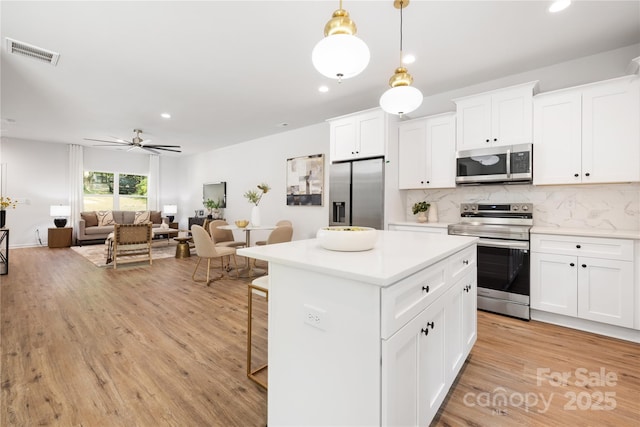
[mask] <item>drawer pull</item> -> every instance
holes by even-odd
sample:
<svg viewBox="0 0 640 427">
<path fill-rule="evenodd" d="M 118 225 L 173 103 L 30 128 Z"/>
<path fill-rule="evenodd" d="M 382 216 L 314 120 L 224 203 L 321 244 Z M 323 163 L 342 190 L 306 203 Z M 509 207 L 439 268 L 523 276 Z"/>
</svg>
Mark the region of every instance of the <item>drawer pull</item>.
<svg viewBox="0 0 640 427">
<path fill-rule="evenodd" d="M 428 286 L 422 286 L 422 290 L 427 293 L 429 293 L 430 289 L 431 288 L 427 285 Z"/>
<path fill-rule="evenodd" d="M 575 265 L 573 262 L 569 264 L 571 267 L 574 267 Z"/>
<path fill-rule="evenodd" d="M 464 263 L 462 264 L 469 265 L 469 260 L 463 260 L 462 262 Z"/>
<path fill-rule="evenodd" d="M 470 285 L 466 285 L 463 289 L 465 292 L 469 292 L 469 291 L 471 287 Z"/>
<path fill-rule="evenodd" d="M 585 268 L 588 266 L 586 264 L 582 264 L 582 267 Z"/>
<path fill-rule="evenodd" d="M 577 243 L 576 248 L 580 249 L 581 247 L 582 246 L 578 244 Z"/>
</svg>

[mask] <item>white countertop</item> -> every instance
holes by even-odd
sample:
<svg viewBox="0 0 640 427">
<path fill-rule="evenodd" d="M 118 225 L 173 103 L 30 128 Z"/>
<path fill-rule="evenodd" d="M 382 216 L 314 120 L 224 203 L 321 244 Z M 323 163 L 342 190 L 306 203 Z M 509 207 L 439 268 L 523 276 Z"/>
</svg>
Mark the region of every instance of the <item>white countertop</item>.
<svg viewBox="0 0 640 427">
<path fill-rule="evenodd" d="M 424 233 L 402 233 L 386 231 L 378 231 L 378 239 L 374 248 L 368 251 L 354 252 L 344 252 L 330 251 L 321 247 L 316 239 L 300 240 L 286 243 L 238 249 L 238 255 L 245 256 L 322 273 L 361 281 L 378 286 L 386 287 L 463 249 L 476 243 L 478 239 L 474 237 L 454 236 Z"/>
<path fill-rule="evenodd" d="M 531 234 L 549 234 L 573 236 L 594 237 L 612 238 L 631 239 L 640 240 L 640 231 L 630 230 L 606 230 L 598 229 L 576 228 L 552 227 L 533 226 L 530 231 Z"/>
<path fill-rule="evenodd" d="M 431 222 L 421 223 L 414 221 L 413 222 L 407 221 L 393 221 L 388 223 L 388 225 L 392 225 L 415 226 L 420 227 L 443 228 L 447 228 L 450 223 L 435 222 Z"/>
</svg>

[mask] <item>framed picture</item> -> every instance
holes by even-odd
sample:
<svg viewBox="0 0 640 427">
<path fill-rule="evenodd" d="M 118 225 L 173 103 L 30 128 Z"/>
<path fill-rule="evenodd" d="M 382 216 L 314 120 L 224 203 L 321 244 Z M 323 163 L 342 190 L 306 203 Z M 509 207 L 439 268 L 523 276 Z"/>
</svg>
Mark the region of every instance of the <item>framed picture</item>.
<svg viewBox="0 0 640 427">
<path fill-rule="evenodd" d="M 324 167 L 324 158 L 323 154 L 317 154 L 308 156 L 287 159 L 287 205 L 292 206 L 323 206 Z"/>
</svg>

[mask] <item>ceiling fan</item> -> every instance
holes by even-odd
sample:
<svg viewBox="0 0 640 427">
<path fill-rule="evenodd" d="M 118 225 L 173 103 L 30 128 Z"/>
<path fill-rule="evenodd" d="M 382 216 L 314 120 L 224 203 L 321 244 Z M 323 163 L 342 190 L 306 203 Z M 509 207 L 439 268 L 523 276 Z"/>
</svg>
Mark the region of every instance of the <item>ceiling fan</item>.
<svg viewBox="0 0 640 427">
<path fill-rule="evenodd" d="M 130 146 L 129 151 L 138 148 L 151 152 L 155 154 L 160 154 L 158 150 L 174 152 L 181 152 L 179 145 L 167 145 L 149 144 L 150 140 L 143 140 L 140 136 L 142 130 L 138 129 L 134 129 L 135 135 L 130 141 L 114 137 L 115 141 L 102 140 L 98 139 L 84 138 L 86 140 L 90 141 L 105 142 L 110 144 L 100 144 L 94 146 L 112 146 L 111 144 L 115 144 L 125 146 Z"/>
</svg>

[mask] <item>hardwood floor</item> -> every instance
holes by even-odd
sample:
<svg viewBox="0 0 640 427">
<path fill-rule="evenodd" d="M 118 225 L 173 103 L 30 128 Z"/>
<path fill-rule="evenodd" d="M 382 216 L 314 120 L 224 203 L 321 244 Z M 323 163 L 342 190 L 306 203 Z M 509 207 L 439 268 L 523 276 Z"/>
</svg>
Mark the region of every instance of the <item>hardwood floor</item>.
<svg viewBox="0 0 640 427">
<path fill-rule="evenodd" d="M 2 392 L 0 426 L 265 426 L 267 414 L 267 392 L 246 377 L 246 340 L 247 280 L 224 279 L 206 287 L 190 280 L 197 258 L 154 260 L 153 265 L 128 265 L 118 269 L 98 268 L 70 249 L 27 248 L 11 250 L 10 274 L 0 277 L 1 386 Z M 479 339 L 434 422 L 433 426 L 640 426 L 640 345 L 541 323 L 521 321 L 479 311 Z M 266 360 L 266 306 L 263 299 L 254 299 L 254 361 Z M 602 408 L 616 406 L 611 410 L 596 410 L 598 400 Z M 560 386 L 562 372 L 571 373 Z"/>
</svg>

